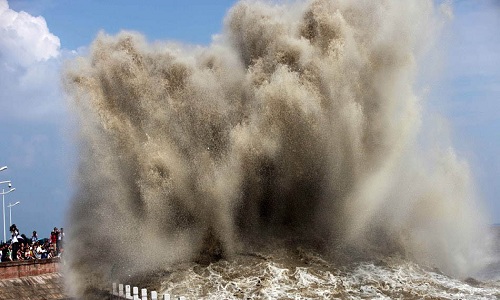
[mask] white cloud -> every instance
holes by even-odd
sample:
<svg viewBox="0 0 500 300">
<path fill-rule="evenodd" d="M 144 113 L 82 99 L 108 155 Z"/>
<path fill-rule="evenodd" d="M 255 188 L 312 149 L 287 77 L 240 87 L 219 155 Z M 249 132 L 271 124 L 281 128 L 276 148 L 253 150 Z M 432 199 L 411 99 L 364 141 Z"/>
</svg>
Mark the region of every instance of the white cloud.
<svg viewBox="0 0 500 300">
<path fill-rule="evenodd" d="M 51 58 L 55 58 L 59 55 L 60 41 L 58 37 L 50 33 L 44 18 L 40 16 L 36 17 L 32 16 L 25 12 L 17 12 L 10 9 L 6 0 L 0 0 L 0 51 L 2 58 L 2 63 L 7 64 L 17 64 L 21 66 L 26 67 L 36 62 L 45 61 Z"/>
<path fill-rule="evenodd" d="M 6 0 L 0 0 L 0 108 L 2 120 L 57 120 L 59 115 L 65 110 L 60 90 L 60 69 L 62 60 L 69 52 L 60 50 L 60 41 L 58 37 L 51 33 L 44 18 L 40 16 L 35 17 L 23 11 L 19 12 L 10 9 Z"/>
</svg>

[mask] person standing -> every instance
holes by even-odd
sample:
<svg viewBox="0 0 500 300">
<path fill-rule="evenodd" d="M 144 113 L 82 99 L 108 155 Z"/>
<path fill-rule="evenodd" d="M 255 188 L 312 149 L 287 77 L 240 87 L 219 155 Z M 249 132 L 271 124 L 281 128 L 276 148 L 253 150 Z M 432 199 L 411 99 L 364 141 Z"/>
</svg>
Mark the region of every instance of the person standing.
<svg viewBox="0 0 500 300">
<path fill-rule="evenodd" d="M 63 228 L 61 226 L 61 229 L 59 231 L 57 243 L 58 255 L 62 254 L 63 250 L 64 234 Z"/>
<path fill-rule="evenodd" d="M 12 248 L 12 252 L 11 257 L 12 255 L 12 260 L 17 260 L 18 256 L 17 257 L 17 253 L 19 249 L 19 243 L 22 242 L 22 238 L 19 234 L 19 231 L 14 223 L 10 226 L 10 230 L 12 235 L 11 242 Z"/>
<path fill-rule="evenodd" d="M 57 250 L 57 235 L 55 231 L 52 231 L 50 237 L 50 249 L 54 251 L 55 253 Z M 54 229 L 56 229 L 55 227 Z"/>
<path fill-rule="evenodd" d="M 32 245 L 36 243 L 38 240 L 37 232 L 35 231 L 34 230 L 31 238 L 31 243 Z"/>
</svg>

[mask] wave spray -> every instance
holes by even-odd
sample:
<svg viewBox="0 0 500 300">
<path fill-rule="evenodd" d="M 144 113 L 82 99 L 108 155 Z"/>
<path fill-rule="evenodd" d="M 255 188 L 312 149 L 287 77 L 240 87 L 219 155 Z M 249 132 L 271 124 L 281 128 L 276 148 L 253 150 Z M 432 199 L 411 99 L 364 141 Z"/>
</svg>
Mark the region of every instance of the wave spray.
<svg viewBox="0 0 500 300">
<path fill-rule="evenodd" d="M 111 279 L 185 261 L 208 262 L 246 252 L 254 245 L 313 246 L 335 259 L 344 248 L 366 257 L 398 253 L 411 260 L 436 267 L 449 274 L 463 277 L 479 265 L 486 234 L 485 221 L 478 207 L 467 163 L 457 157 L 452 147 L 426 131 L 433 128 L 433 124 L 422 124 L 425 104 L 416 89 L 420 63 L 442 20 L 439 9 L 430 1 L 367 1 L 315 0 L 280 5 L 243 0 L 229 11 L 224 30 L 209 47 L 189 47 L 176 44 L 148 44 L 140 34 L 124 32 L 112 37 L 101 33 L 91 46 L 89 55 L 72 61 L 64 71 L 64 83 L 79 123 L 79 150 L 78 187 L 71 210 L 71 240 L 66 250 L 74 294 L 83 295 Z"/>
</svg>

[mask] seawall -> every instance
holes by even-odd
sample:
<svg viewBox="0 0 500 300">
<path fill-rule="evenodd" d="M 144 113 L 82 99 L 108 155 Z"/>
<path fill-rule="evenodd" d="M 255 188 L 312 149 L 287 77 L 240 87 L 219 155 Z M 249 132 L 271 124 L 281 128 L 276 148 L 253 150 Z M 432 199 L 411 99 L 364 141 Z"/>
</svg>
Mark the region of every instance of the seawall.
<svg viewBox="0 0 500 300">
<path fill-rule="evenodd" d="M 26 300 L 59 299 L 69 299 L 65 292 L 64 285 L 64 281 L 62 275 L 59 273 L 51 273 L 42 275 L 0 280 L 0 300 L 19 300 L 21 299 Z"/>
<path fill-rule="evenodd" d="M 59 258 L 50 258 L 52 259 L 34 260 L 16 261 L 8 262 L 4 262 L 0 263 L 0 280 L 7 279 L 24 277 L 31 276 L 35 276 L 50 273 L 55 273 L 60 271 L 60 263 L 61 263 Z"/>
<path fill-rule="evenodd" d="M 59 271 L 61 262 L 59 258 L 52 259 L 23 261 L 6 262 L 0 263 L 0 300 L 21 299 L 29 300 L 34 299 L 38 300 L 43 299 L 69 299 L 65 292 L 63 277 Z"/>
</svg>

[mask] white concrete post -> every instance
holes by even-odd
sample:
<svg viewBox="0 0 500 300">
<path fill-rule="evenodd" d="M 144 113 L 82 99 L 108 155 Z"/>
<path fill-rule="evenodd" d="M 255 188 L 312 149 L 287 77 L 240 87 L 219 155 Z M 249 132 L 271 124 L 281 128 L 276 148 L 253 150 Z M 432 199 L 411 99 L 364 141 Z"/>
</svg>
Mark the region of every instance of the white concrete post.
<svg viewBox="0 0 500 300">
<path fill-rule="evenodd" d="M 155 291 L 151 291 L 151 300 L 158 300 L 157 296 L 157 292 Z"/>
<path fill-rule="evenodd" d="M 130 286 L 128 283 L 125 287 L 125 299 L 131 299 L 132 297 L 132 295 L 130 295 Z"/>
<path fill-rule="evenodd" d="M 164 300 L 171 300 L 170 295 L 171 294 L 166 293 L 168 294 L 164 294 L 163 299 Z"/>
<path fill-rule="evenodd" d="M 124 295 L 123 290 L 123 284 L 119 284 L 118 289 L 119 289 L 118 292 L 118 296 L 122 297 Z"/>
<path fill-rule="evenodd" d="M 138 287 L 133 287 L 133 299 L 136 300 L 140 300 L 139 295 Z"/>
<path fill-rule="evenodd" d="M 117 285 L 116 283 L 112 283 L 112 294 L 116 296 L 117 295 L 118 295 L 117 289 Z"/>
<path fill-rule="evenodd" d="M 141 288 L 141 292 L 142 300 L 148 300 L 147 297 L 147 289 L 143 288 L 142 290 Z"/>
</svg>

